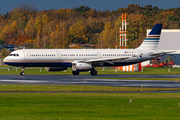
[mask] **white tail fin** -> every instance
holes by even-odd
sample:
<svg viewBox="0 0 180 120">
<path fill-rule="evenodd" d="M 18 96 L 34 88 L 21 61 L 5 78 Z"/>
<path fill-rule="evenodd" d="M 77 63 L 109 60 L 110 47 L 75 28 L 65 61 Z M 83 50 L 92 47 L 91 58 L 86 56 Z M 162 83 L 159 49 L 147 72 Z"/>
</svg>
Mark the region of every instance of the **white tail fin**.
<svg viewBox="0 0 180 120">
<path fill-rule="evenodd" d="M 139 49 L 157 49 L 158 47 L 159 42 L 160 38 L 161 31 L 162 27 L 162 24 L 156 24 L 146 38 L 143 42 L 138 48 Z"/>
</svg>

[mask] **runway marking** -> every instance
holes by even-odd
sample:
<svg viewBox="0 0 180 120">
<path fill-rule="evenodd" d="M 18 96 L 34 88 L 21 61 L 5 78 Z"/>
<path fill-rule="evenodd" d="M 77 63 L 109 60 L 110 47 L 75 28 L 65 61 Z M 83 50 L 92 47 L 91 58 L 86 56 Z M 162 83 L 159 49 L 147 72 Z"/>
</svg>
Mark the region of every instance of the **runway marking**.
<svg viewBox="0 0 180 120">
<path fill-rule="evenodd" d="M 42 81 L 30 80 L 0 80 L 0 82 L 33 82 L 31 83 L 36 82 L 42 83 L 40 82 L 44 82 L 46 81 Z"/>
<path fill-rule="evenodd" d="M 54 81 L 48 80 L 50 81 L 45 81 L 31 80 L 0 80 L 0 82 L 12 82 L 25 83 L 47 83 L 51 82 L 56 83 L 63 83 L 61 84 L 67 83 L 72 84 L 81 83 L 85 84 L 83 83 L 101 83 L 103 82 L 90 82 L 86 81 L 86 82 L 85 81 L 77 82 L 70 82 L 66 81 L 62 82 L 63 81 L 58 81 L 52 80 Z"/>
</svg>

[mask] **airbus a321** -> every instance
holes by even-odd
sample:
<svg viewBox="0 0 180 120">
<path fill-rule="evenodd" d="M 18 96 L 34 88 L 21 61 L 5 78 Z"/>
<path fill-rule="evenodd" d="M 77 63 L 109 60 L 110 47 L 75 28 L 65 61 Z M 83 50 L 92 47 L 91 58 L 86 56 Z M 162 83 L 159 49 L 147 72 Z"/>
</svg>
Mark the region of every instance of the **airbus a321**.
<svg viewBox="0 0 180 120">
<path fill-rule="evenodd" d="M 156 24 L 143 42 L 138 48 L 134 49 L 23 49 L 11 52 L 3 61 L 6 64 L 12 66 L 20 66 L 22 69 L 22 73 L 21 71 L 20 75 L 24 75 L 25 74 L 24 69 L 25 71 L 25 67 L 44 67 L 49 71 L 60 71 L 65 70 L 69 67 L 72 67 L 72 74 L 75 75 L 79 75 L 80 72 L 85 71 L 90 71 L 91 76 L 92 75 L 96 75 L 98 74 L 97 70 L 95 70 L 96 67 L 115 66 L 122 66 L 134 64 L 153 59 L 157 57 L 165 54 L 169 52 L 163 51 L 159 51 L 157 50 L 161 32 L 162 26 L 162 24 Z"/>
</svg>

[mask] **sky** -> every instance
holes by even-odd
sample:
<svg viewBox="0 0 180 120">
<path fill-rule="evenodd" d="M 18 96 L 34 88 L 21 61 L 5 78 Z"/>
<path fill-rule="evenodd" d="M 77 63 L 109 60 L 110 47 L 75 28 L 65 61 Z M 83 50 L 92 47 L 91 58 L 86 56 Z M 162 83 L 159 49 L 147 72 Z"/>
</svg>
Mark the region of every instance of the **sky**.
<svg viewBox="0 0 180 120">
<path fill-rule="evenodd" d="M 153 6 L 157 6 L 158 8 L 163 9 L 175 8 L 180 7 L 180 0 L 1 0 L 0 3 L 0 14 L 2 14 L 2 15 L 8 12 L 9 12 L 20 5 L 24 4 L 29 5 L 27 4 L 35 6 L 38 10 L 39 11 L 53 9 L 57 10 L 61 8 L 73 8 L 78 7 L 82 5 L 84 5 L 97 10 L 104 11 L 109 10 L 109 11 L 113 10 L 117 10 L 119 8 L 125 8 L 130 4 L 138 4 L 142 7 L 143 7 L 150 4 Z"/>
</svg>

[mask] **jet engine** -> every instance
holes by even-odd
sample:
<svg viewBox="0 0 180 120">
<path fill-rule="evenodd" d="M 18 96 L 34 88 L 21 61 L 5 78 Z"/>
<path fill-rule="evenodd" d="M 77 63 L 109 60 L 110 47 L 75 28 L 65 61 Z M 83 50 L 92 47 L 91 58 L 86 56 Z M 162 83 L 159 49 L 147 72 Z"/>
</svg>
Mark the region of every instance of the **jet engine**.
<svg viewBox="0 0 180 120">
<path fill-rule="evenodd" d="M 67 70 L 67 67 L 46 67 L 44 68 L 48 71 L 60 71 Z"/>
<path fill-rule="evenodd" d="M 87 71 L 92 70 L 92 65 L 87 63 L 72 63 L 72 67 L 73 71 Z"/>
</svg>

